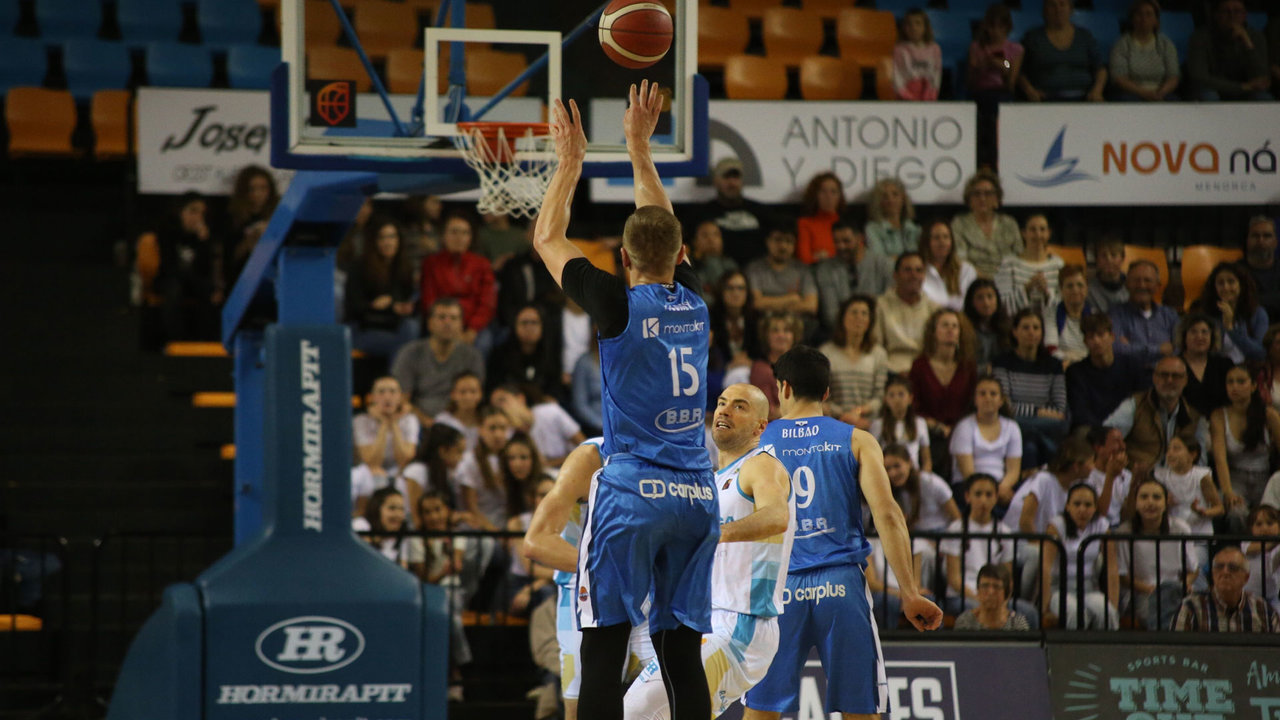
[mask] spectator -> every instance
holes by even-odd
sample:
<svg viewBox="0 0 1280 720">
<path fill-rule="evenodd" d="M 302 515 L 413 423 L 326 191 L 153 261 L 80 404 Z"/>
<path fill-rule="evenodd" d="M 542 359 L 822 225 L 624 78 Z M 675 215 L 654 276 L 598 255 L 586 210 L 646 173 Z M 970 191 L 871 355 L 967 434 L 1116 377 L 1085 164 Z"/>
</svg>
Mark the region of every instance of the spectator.
<svg viewBox="0 0 1280 720">
<path fill-rule="evenodd" d="M 404 398 L 398 381 L 393 376 L 384 376 L 375 380 L 366 403 L 366 412 L 355 416 L 352 421 L 355 448 L 359 462 L 368 466 L 375 476 L 395 475 L 416 456 L 421 424 Z"/>
<path fill-rule="evenodd" d="M 811 179 L 803 195 L 803 214 L 797 221 L 797 236 L 796 255 L 800 261 L 808 265 L 835 257 L 835 249 L 831 226 L 839 219 L 845 208 L 844 189 L 838 177 L 833 172 L 824 172 L 816 175 Z"/>
<path fill-rule="evenodd" d="M 918 247 L 921 229 L 914 221 L 914 209 L 903 183 L 896 178 L 883 178 L 873 188 L 868 207 L 868 221 L 865 231 L 869 249 L 885 257 L 895 258 L 905 252 L 915 252 Z"/>
<path fill-rule="evenodd" d="M 1130 298 L 1127 303 L 1111 306 L 1109 313 L 1116 338 L 1116 354 L 1134 356 L 1147 368 L 1152 367 L 1158 358 L 1172 354 L 1173 350 L 1172 339 L 1174 329 L 1178 322 L 1178 314 L 1173 308 L 1156 304 L 1155 296 L 1160 287 L 1158 271 L 1154 263 L 1140 258 L 1131 263 L 1126 280 Z"/>
<path fill-rule="evenodd" d="M 899 256 L 894 267 L 894 287 L 878 298 L 876 309 L 876 326 L 880 328 L 883 343 L 889 359 L 889 371 L 897 373 L 906 373 L 921 351 L 926 323 L 938 307 L 923 294 L 924 263 L 918 252 L 907 252 Z"/>
<path fill-rule="evenodd" d="M 558 313 L 565 304 L 565 299 L 559 287 L 550 275 L 536 250 L 531 249 L 513 257 L 505 263 L 497 278 L 499 288 L 497 314 L 499 323 L 506 329 L 514 326 L 516 313 L 525 306 L 532 304 L 538 305 L 545 315 L 549 313 Z M 525 230 L 530 234 L 536 222 L 532 219 Z"/>
<path fill-rule="evenodd" d="M 1214 484 L 1212 473 L 1208 468 L 1198 464 L 1202 451 L 1195 439 L 1186 439 L 1176 436 L 1170 440 L 1166 455 L 1167 465 L 1154 471 L 1152 475 L 1166 487 L 1170 515 L 1186 523 L 1194 535 L 1214 535 L 1213 518 L 1224 515 L 1224 507 Z M 1196 569 L 1205 566 L 1209 560 L 1207 543 L 1198 541 L 1195 546 L 1197 552 Z"/>
<path fill-rule="evenodd" d="M 473 234 L 472 222 L 462 215 L 454 214 L 445 218 L 442 236 L 442 249 L 423 261 L 421 281 L 421 301 L 423 310 L 428 311 L 439 298 L 449 297 L 458 300 L 462 310 L 464 327 L 461 338 L 464 343 L 475 346 L 485 356 L 493 342 L 486 328 L 495 316 L 497 299 L 493 270 L 488 260 L 470 250 Z"/>
<path fill-rule="evenodd" d="M 1021 69 L 1024 52 L 1022 45 L 1010 39 L 1013 23 L 1009 6 L 1000 1 L 987 6 L 984 17 L 979 23 L 968 54 L 967 79 L 970 95 L 976 103 L 978 120 L 977 139 L 979 166 L 996 166 L 996 132 L 999 103 L 1013 101 L 1013 94 Z M 992 277 L 995 267 L 986 270 L 974 259 L 982 277 Z"/>
<path fill-rule="evenodd" d="M 1012 255 L 1020 255 L 1024 249 L 1024 242 L 1015 219 L 1008 214 L 997 212 L 1003 200 L 1003 192 L 998 176 L 988 169 L 982 169 L 969 178 L 964 187 L 964 200 L 970 211 L 955 217 L 952 222 L 952 231 L 960 258 L 972 262 L 979 277 L 985 279 L 994 279 L 1004 257 Z"/>
<path fill-rule="evenodd" d="M 940 309 L 933 313 L 926 325 L 922 352 L 912 364 L 909 375 L 911 383 L 917 394 L 915 404 L 918 413 L 926 419 L 937 456 L 933 465 L 944 472 L 949 462 L 945 449 L 953 428 L 961 419 L 968 408 L 977 377 L 974 360 L 974 343 L 972 330 L 959 311 Z"/>
<path fill-rule="evenodd" d="M 1171 628 L 1176 631 L 1209 632 L 1280 632 L 1280 616 L 1267 602 L 1244 589 L 1251 575 L 1244 553 L 1237 546 L 1229 545 L 1221 548 L 1213 555 L 1212 572 L 1213 586 L 1209 592 L 1198 592 L 1183 600 Z"/>
<path fill-rule="evenodd" d="M 1207 316 L 1200 314 L 1189 314 L 1179 322 L 1177 337 L 1183 359 L 1188 371 L 1188 383 L 1182 394 L 1186 401 L 1206 418 L 1215 410 L 1227 403 L 1225 380 L 1227 372 L 1233 365 L 1230 360 L 1221 354 L 1221 335 L 1218 329 Z"/>
<path fill-rule="evenodd" d="M 1280 319 L 1280 264 L 1276 263 L 1276 225 L 1275 220 L 1264 215 L 1257 215 L 1250 219 L 1246 239 L 1245 262 L 1259 292 L 1259 303 L 1267 312 L 1269 317 Z"/>
<path fill-rule="evenodd" d="M 770 211 L 765 205 L 746 199 L 743 195 L 743 163 L 735 157 L 725 157 L 716 163 L 711 174 L 712 183 L 716 192 L 716 197 L 701 207 L 697 213 L 698 221 L 709 219 L 719 226 L 724 237 L 725 253 L 742 268 L 765 254 L 765 239 L 773 222 Z"/>
<path fill-rule="evenodd" d="M 884 447 L 884 464 L 895 499 L 900 507 L 912 533 L 921 532 L 942 532 L 950 523 L 961 519 L 961 515 L 948 482 L 930 472 L 917 469 L 910 452 L 904 445 L 891 444 Z M 921 567 L 922 587 L 936 587 L 936 546 L 927 542 L 916 543 L 913 552 L 917 557 Z"/>
<path fill-rule="evenodd" d="M 1024 467 L 1032 468 L 1045 463 L 1058 454 L 1057 445 L 1068 429 L 1066 382 L 1061 363 L 1051 356 L 1042 342 L 1043 333 L 1041 317 L 1028 307 L 1020 311 L 1013 318 L 1014 347 L 996 358 L 993 364 L 995 377 L 999 380 L 1022 434 Z"/>
<path fill-rule="evenodd" d="M 511 225 L 510 216 L 504 213 L 487 213 L 482 216 L 483 222 L 477 235 L 477 252 L 489 261 L 495 273 L 500 272 L 505 263 L 514 257 L 530 250 L 532 245 L 527 229 Z"/>
<path fill-rule="evenodd" d="M 483 379 L 484 367 L 483 359 L 476 348 L 462 341 L 462 309 L 456 298 L 441 298 L 432 305 L 427 321 L 428 337 L 408 343 L 397 353 L 392 363 L 391 374 L 398 380 L 403 391 L 413 404 L 415 413 L 423 425 L 430 425 L 434 416 L 445 408 L 452 386 L 453 379 L 460 373 L 468 371 Z"/>
<path fill-rule="evenodd" d="M 1180 79 L 1179 59 L 1173 42 L 1159 30 L 1160 7 L 1156 0 L 1136 0 L 1129 9 L 1129 29 L 1111 49 L 1109 69 L 1117 100 L 1126 102 L 1147 101 L 1161 101 L 1171 99 Z"/>
<path fill-rule="evenodd" d="M 1119 612 L 1107 598 L 1119 598 L 1119 586 L 1114 543 L 1096 542 L 1085 545 L 1082 558 L 1080 550 L 1086 538 L 1107 533 L 1110 525 L 1103 512 L 1099 510 L 1097 491 L 1090 485 L 1082 482 L 1070 486 L 1063 510 L 1051 518 L 1045 533 L 1062 543 L 1066 560 L 1065 626 L 1070 629 L 1080 628 L 1078 602 L 1080 577 L 1084 578 L 1084 629 L 1100 629 L 1115 630 L 1119 628 Z M 1058 567 L 1056 542 L 1043 543 L 1044 551 L 1041 593 L 1043 626 L 1052 627 L 1058 624 L 1057 610 L 1061 608 L 1060 579 L 1055 576 Z M 1099 576 L 1106 568 L 1106 595 L 1099 588 Z M 1106 550 L 1105 562 L 1100 562 L 1103 546 Z M 1082 575 L 1080 564 L 1084 563 Z"/>
<path fill-rule="evenodd" d="M 1009 506 L 1005 517 L 1016 523 L 1019 531 L 1025 533 L 1045 533 L 1054 516 L 1060 516 L 1066 506 L 1069 489 L 1078 483 L 1083 483 L 1094 471 L 1094 453 L 1091 445 L 1083 437 L 1073 436 L 1063 442 L 1058 453 L 1050 459 L 1046 468 L 1027 479 L 1018 490 Z"/>
<path fill-rule="evenodd" d="M 1015 487 L 1021 478 L 1023 440 L 1017 423 L 1001 415 L 1005 400 L 1001 384 L 995 378 L 989 376 L 978 379 L 974 393 L 974 412 L 957 423 L 951 435 L 950 451 L 954 459 L 951 484 L 955 485 L 978 472 L 998 479 L 998 495 L 1001 503 L 1007 504 L 1013 497 Z"/>
<path fill-rule="evenodd" d="M 161 315 L 168 341 L 218 337 L 218 309 L 225 297 L 222 242 L 210 230 L 207 218 L 207 203 L 199 193 L 189 192 L 182 194 L 175 206 L 175 213 L 156 234 L 160 260 L 152 287 L 163 300 Z"/>
<path fill-rule="evenodd" d="M 726 272 L 738 270 L 738 266 L 734 259 L 724 254 L 723 236 L 719 227 L 714 221 L 706 220 L 697 225 L 691 245 L 689 256 L 691 263 L 702 282 L 702 293 L 705 298 L 710 298 L 710 304 L 713 308 L 715 301 L 714 292 L 716 284 Z"/>
<path fill-rule="evenodd" d="M 483 386 L 479 376 L 469 371 L 465 371 L 454 377 L 446 407 L 433 418 L 436 424 L 442 423 L 455 428 L 464 435 L 468 450 L 474 450 L 480 428 L 479 408 L 483 400 Z"/>
<path fill-rule="evenodd" d="M 494 391 L 495 404 L 506 410 L 514 405 L 525 404 L 532 420 L 528 432 L 548 468 L 557 469 L 571 451 L 586 439 L 578 423 L 553 398 L 540 393 L 536 386 L 526 384 L 522 386 L 506 386 Z M 511 397 L 510 401 L 503 398 L 504 392 Z"/>
<path fill-rule="evenodd" d="M 1120 534 L 1154 536 L 1149 540 L 1142 539 L 1134 541 L 1117 540 L 1117 565 L 1121 588 L 1121 613 L 1129 613 L 1140 623 L 1153 630 L 1169 627 L 1183 596 L 1196 577 L 1195 568 L 1190 565 L 1183 542 L 1175 540 L 1159 540 L 1161 536 L 1190 534 L 1190 528 L 1181 520 L 1171 517 L 1167 511 L 1167 491 L 1159 481 L 1149 477 L 1137 481 L 1134 489 L 1135 509 L 1128 519 L 1115 529 Z"/>
<path fill-rule="evenodd" d="M 560 359 L 553 353 L 552 344 L 545 336 L 542 312 L 536 305 L 528 305 L 517 313 L 512 334 L 491 356 L 488 363 L 487 380 L 489 389 L 509 383 L 526 383 L 534 385 L 544 394 L 559 398 L 562 391 Z"/>
<path fill-rule="evenodd" d="M 1025 221 L 1022 232 L 1025 246 L 1020 254 L 1004 256 L 995 278 L 1005 308 L 1011 314 L 1028 307 L 1039 312 L 1058 300 L 1058 273 L 1065 263 L 1061 258 L 1049 252 L 1048 245 L 1051 238 L 1051 232 L 1046 215 L 1037 213 L 1029 216 Z"/>
<path fill-rule="evenodd" d="M 881 628 L 897 628 L 900 621 L 900 587 L 897 579 L 885 558 L 882 545 L 878 537 L 868 537 L 871 550 L 866 561 L 865 574 L 866 586 L 870 590 L 877 624 Z M 917 555 L 913 555 L 913 567 L 917 576 L 922 576 L 921 567 Z M 916 582 L 920 589 L 921 594 L 930 595 L 931 591 L 921 581 L 921 577 L 917 577 Z M 913 549 L 921 547 L 924 541 L 914 541 Z"/>
<path fill-rule="evenodd" d="M 1262 344 L 1266 355 L 1265 359 L 1255 379 L 1257 385 L 1265 403 L 1269 406 L 1280 410 L 1280 364 L 1280 324 L 1275 324 L 1270 327 L 1264 335 Z"/>
<path fill-rule="evenodd" d="M 1270 457 L 1273 450 L 1280 446 L 1280 413 L 1264 403 L 1246 367 L 1237 365 L 1227 372 L 1225 384 L 1228 404 L 1215 410 L 1210 418 L 1214 462 L 1217 478 L 1233 528 L 1242 530 L 1249 509 L 1259 504 L 1271 473 Z"/>
<path fill-rule="evenodd" d="M 1095 247 L 1095 266 L 1088 271 L 1088 301 L 1098 312 L 1107 313 L 1114 307 L 1129 302 L 1129 296 L 1124 269 L 1125 249 L 1123 239 L 1116 235 L 1104 235 Z"/>
<path fill-rule="evenodd" d="M 404 235 L 405 251 L 411 266 L 416 272 L 420 271 L 422 260 L 439 249 L 441 224 L 443 213 L 443 204 L 439 197 L 434 195 L 413 195 L 406 199 L 404 216 L 408 219 Z"/>
<path fill-rule="evenodd" d="M 1249 534 L 1270 539 L 1247 541 L 1241 544 L 1249 566 L 1250 577 L 1245 585 L 1245 590 L 1266 600 L 1273 609 L 1277 609 L 1280 604 L 1278 593 L 1280 586 L 1280 510 L 1264 504 L 1257 507 L 1249 514 L 1247 526 Z"/>
<path fill-rule="evenodd" d="M 1187 367 L 1178 357 L 1164 357 L 1157 362 L 1153 376 L 1153 389 L 1138 392 L 1121 402 L 1104 423 L 1107 427 L 1117 428 L 1124 434 L 1127 452 L 1137 466 L 1151 468 L 1163 465 L 1169 439 L 1175 435 L 1195 439 L 1203 448 L 1209 444 L 1208 424 L 1202 415 L 1186 402 L 1182 394 L 1187 382 Z"/>
<path fill-rule="evenodd" d="M 714 371 L 724 377 L 721 387 L 725 387 L 736 382 L 746 382 L 754 356 L 759 352 L 760 344 L 758 336 L 760 317 L 754 306 L 752 292 L 746 275 L 736 269 L 722 276 L 717 286 L 716 299 L 710 310 L 712 345 L 709 361 L 709 374 Z"/>
<path fill-rule="evenodd" d="M 597 343 L 597 333 L 589 316 L 573 299 L 566 298 L 565 306 L 559 313 L 560 322 L 561 346 L 560 354 L 561 366 L 561 387 L 568 386 L 572 381 L 572 374 L 579 358 L 588 352 L 588 347 Z"/>
<path fill-rule="evenodd" d="M 340 288 L 345 287 L 346 273 L 350 272 L 357 263 L 357 258 L 363 255 L 366 247 L 365 237 L 369 220 L 374 216 L 373 199 L 366 196 L 338 246 L 335 256 L 335 293 Z M 339 307 L 346 307 L 341 302 Z"/>
<path fill-rule="evenodd" d="M 1257 291 L 1252 279 L 1238 264 L 1223 262 L 1214 267 L 1206 281 L 1200 297 L 1192 306 L 1192 310 L 1202 313 L 1213 319 L 1223 337 L 1223 351 L 1232 362 L 1237 364 L 1245 362 L 1256 363 L 1263 361 L 1266 355 L 1262 342 L 1269 324 L 1268 312 L 1258 304 Z"/>
<path fill-rule="evenodd" d="M 233 286 L 280 200 L 274 178 L 267 168 L 256 165 L 248 165 L 237 174 L 228 204 L 229 226 L 228 232 L 224 239 L 226 243 L 222 255 L 224 259 L 223 268 L 226 275 L 225 287 Z"/>
<path fill-rule="evenodd" d="M 1102 102 L 1107 78 L 1106 61 L 1096 40 L 1088 30 L 1071 23 L 1073 0 L 1043 0 L 1044 26 L 1034 28 L 1025 34 L 1022 41 L 1025 49 L 1022 70 L 1019 76 L 1019 85 L 1026 99 L 1033 102 L 1048 101 L 1080 101 Z"/>
<path fill-rule="evenodd" d="M 749 382 L 762 390 L 770 403 L 769 420 L 777 419 L 780 415 L 778 392 L 773 372 L 773 365 L 780 356 L 801 342 L 803 330 L 803 322 L 797 317 L 789 313 L 769 313 L 759 322 L 759 335 L 762 344 L 760 357 L 753 362 L 750 372 Z"/>
<path fill-rule="evenodd" d="M 383 473 L 376 475 L 369 465 L 362 463 L 351 469 L 350 477 L 353 517 L 363 516 L 374 493 L 381 488 L 392 488 L 405 498 L 419 498 L 424 490 L 420 479 L 423 475 L 412 461 L 404 469 L 393 474 Z"/>
<path fill-rule="evenodd" d="M 878 416 L 872 423 L 869 431 L 880 443 L 882 447 L 897 445 L 906 449 L 913 465 L 922 471 L 932 473 L 932 463 L 929 433 L 925 419 L 916 413 L 911 383 L 905 376 L 893 375 L 888 380 L 885 387 L 884 399 Z"/>
<path fill-rule="evenodd" d="M 602 402 L 602 378 L 598 343 L 593 342 L 589 345 L 588 352 L 579 357 L 573 372 L 571 388 L 571 408 L 574 415 L 583 428 L 584 434 L 594 437 L 601 435 L 603 431 Z"/>
<path fill-rule="evenodd" d="M 833 331 L 832 340 L 821 346 L 820 350 L 831 361 L 831 382 L 826 411 L 832 416 L 865 430 L 870 427 L 873 416 L 879 411 L 888 371 L 888 359 L 884 348 L 875 343 L 875 299 L 864 295 L 854 295 L 846 301 L 841 313 L 842 321 Z"/>
<path fill-rule="evenodd" d="M 1210 26 L 1198 28 L 1191 36 L 1187 62 L 1194 98 L 1201 101 L 1268 101 L 1273 98 L 1268 91 L 1271 83 L 1267 61 L 1267 44 L 1262 32 L 1246 27 L 1247 12 L 1243 0 L 1215 0 Z"/>
<path fill-rule="evenodd" d="M 415 287 L 412 268 L 404 251 L 402 231 L 390 217 L 375 217 L 365 225 L 363 249 L 355 265 L 347 275 L 344 297 L 346 322 L 352 326 L 352 347 L 371 356 L 390 359 L 402 346 L 418 338 L 419 322 L 415 309 Z"/>
<path fill-rule="evenodd" d="M 507 509 L 508 488 L 503 485 L 499 464 L 501 453 L 508 440 L 512 424 L 503 410 L 494 406 L 487 406 L 481 409 L 481 427 L 476 448 L 464 456 L 456 470 L 459 486 L 460 510 L 469 513 L 474 529 L 494 531 L 504 527 L 508 518 Z"/>
<path fill-rule="evenodd" d="M 948 595 L 945 601 L 949 614 L 960 614 L 963 609 L 976 607 L 980 600 L 978 585 L 980 568 L 989 565 L 997 565 L 1009 571 L 1014 558 L 1014 541 L 999 537 L 1014 532 L 993 516 L 996 498 L 995 478 L 982 472 L 967 477 L 965 484 L 965 495 L 969 514 L 947 526 L 947 533 L 964 534 L 967 539 L 949 538 L 939 542 L 939 554 L 943 556 L 947 575 Z M 1021 599 L 1017 599 L 1014 606 L 1020 611 L 1039 618 L 1035 606 Z M 1004 599 L 1002 603 L 1007 605 L 1012 589 L 1011 585 L 1004 587 Z"/>
<path fill-rule="evenodd" d="M 1054 357 L 1061 361 L 1065 368 L 1084 358 L 1089 354 L 1089 349 L 1085 342 L 1081 325 L 1082 320 L 1096 311 L 1087 301 L 1088 292 L 1085 274 L 1085 268 L 1081 265 L 1072 264 L 1064 266 L 1058 275 L 1059 291 L 1059 301 L 1046 307 L 1042 320 L 1045 334 L 1044 343 Z"/>
<path fill-rule="evenodd" d="M 963 309 L 964 299 L 969 287 L 977 277 L 975 268 L 968 262 L 960 259 L 954 243 L 950 225 L 944 221 L 938 220 L 928 224 L 926 237 L 920 248 L 920 254 L 925 263 L 926 274 L 923 285 L 923 292 L 936 304 L 959 311 Z"/>
<path fill-rule="evenodd" d="M 989 374 L 995 357 L 1008 348 L 1010 335 L 1009 318 L 1001 304 L 999 293 L 994 282 L 985 278 L 980 278 L 970 285 L 965 297 L 964 312 L 975 332 L 976 342 L 976 361 L 980 374 Z"/>
<path fill-rule="evenodd" d="M 977 573 L 977 603 L 974 607 L 967 609 L 956 618 L 954 629 L 959 630 L 998 630 L 1022 632 L 1031 630 L 1031 625 L 1027 617 L 1009 608 L 1008 604 L 1012 589 L 1012 575 L 1007 566 L 998 564 L 986 564 Z"/>
<path fill-rule="evenodd" d="M 830 332 L 837 326 L 840 317 L 839 310 L 847 299 L 855 293 L 860 293 L 875 297 L 882 295 L 888 288 L 893 272 L 892 261 L 868 248 L 863 231 L 845 220 L 837 220 L 831 227 L 835 256 L 817 263 L 812 267 L 819 295 L 820 318 L 824 329 Z"/>
<path fill-rule="evenodd" d="M 555 586 L 553 581 L 554 569 L 525 557 L 520 550 L 521 538 L 509 538 L 507 551 L 511 558 L 510 570 L 508 580 L 508 610 L 514 617 L 528 617 L 532 609 L 539 606 L 554 594 Z M 517 471 L 528 473 L 523 483 L 526 489 L 523 510 L 508 520 L 507 532 L 527 532 L 534 511 L 554 486 L 554 479 L 535 467 L 531 470 L 525 469 L 535 462 L 523 458 L 523 454 L 529 450 L 516 443 L 516 437 L 508 445 L 508 452 L 515 453 L 513 458 L 504 453 L 504 471 L 514 476 Z"/>
<path fill-rule="evenodd" d="M 411 543 L 407 542 L 405 533 L 407 529 L 405 499 L 399 491 L 391 487 L 385 487 L 374 492 L 368 503 L 364 515 L 352 519 L 352 531 L 368 533 L 363 539 L 386 558 L 421 577 L 423 557 L 411 555 Z"/>
<path fill-rule="evenodd" d="M 816 317 L 818 306 L 817 288 L 810 268 L 794 257 L 796 238 L 790 231 L 773 230 L 766 241 L 767 255 L 752 262 L 745 269 L 752 290 L 754 307 L 761 312 L 783 312 L 794 313 L 806 320 Z"/>
<path fill-rule="evenodd" d="M 470 452 L 465 435 L 454 427 L 442 422 L 433 425 L 427 430 L 425 440 L 421 443 L 418 455 L 403 471 L 402 476 L 418 484 L 423 495 L 439 492 L 450 509 L 458 510 L 460 506 L 457 490 L 458 482 L 456 472 L 466 454 Z"/>
<path fill-rule="evenodd" d="M 462 624 L 462 612 L 466 606 L 466 598 L 460 586 L 468 540 L 464 537 L 436 536 L 425 539 L 423 554 L 424 558 L 422 581 L 446 588 L 449 597 L 450 617 L 449 656 L 450 662 L 448 695 L 450 700 L 460 701 L 462 697 L 462 677 L 460 667 L 471 662 L 472 656 Z M 431 532 L 445 532 L 453 530 L 458 521 L 446 502 L 442 491 L 435 491 L 423 495 L 418 504 L 418 526 Z"/>
<path fill-rule="evenodd" d="M 942 59 L 941 48 L 934 40 L 933 31 L 927 14 L 919 8 L 910 8 L 900 22 L 899 32 L 902 39 L 894 46 L 892 75 L 895 97 L 900 100 L 933 101 L 938 99 L 942 78 Z"/>
<path fill-rule="evenodd" d="M 1128 459 L 1123 435 L 1120 430 L 1099 425 L 1090 427 L 1086 437 L 1094 451 L 1094 469 L 1086 481 L 1096 492 L 1100 515 L 1106 519 L 1109 527 L 1117 526 L 1127 514 L 1124 506 L 1128 500 L 1133 474 L 1127 467 Z"/>
</svg>

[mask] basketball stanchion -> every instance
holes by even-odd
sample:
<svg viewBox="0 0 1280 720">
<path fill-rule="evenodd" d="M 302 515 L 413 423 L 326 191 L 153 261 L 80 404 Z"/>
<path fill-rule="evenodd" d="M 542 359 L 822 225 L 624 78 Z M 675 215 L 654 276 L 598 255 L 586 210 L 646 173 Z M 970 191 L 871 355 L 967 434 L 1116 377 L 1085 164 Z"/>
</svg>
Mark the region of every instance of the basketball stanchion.
<svg viewBox="0 0 1280 720">
<path fill-rule="evenodd" d="M 481 196 L 476 209 L 482 214 L 506 214 L 518 218 L 531 218 L 539 209 L 557 165 L 556 156 L 550 148 L 550 124 L 544 123 L 489 122 L 458 122 L 460 133 L 453 141 L 466 162 L 479 175 Z"/>
</svg>

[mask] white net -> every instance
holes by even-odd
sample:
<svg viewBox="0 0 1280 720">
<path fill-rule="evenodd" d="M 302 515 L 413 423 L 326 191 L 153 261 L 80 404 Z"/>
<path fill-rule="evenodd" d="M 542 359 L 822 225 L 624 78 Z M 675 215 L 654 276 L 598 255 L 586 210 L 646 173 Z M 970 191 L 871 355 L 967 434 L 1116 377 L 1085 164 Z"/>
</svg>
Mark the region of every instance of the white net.
<svg viewBox="0 0 1280 720">
<path fill-rule="evenodd" d="M 532 128 L 525 129 L 523 135 L 508 139 L 505 127 L 499 127 L 487 137 L 484 130 L 472 126 L 453 138 L 466 163 L 479 175 L 481 196 L 476 209 L 483 214 L 505 214 L 518 218 L 530 218 L 539 210 L 557 164 L 555 154 L 550 149 L 551 138 L 536 136 Z"/>
</svg>

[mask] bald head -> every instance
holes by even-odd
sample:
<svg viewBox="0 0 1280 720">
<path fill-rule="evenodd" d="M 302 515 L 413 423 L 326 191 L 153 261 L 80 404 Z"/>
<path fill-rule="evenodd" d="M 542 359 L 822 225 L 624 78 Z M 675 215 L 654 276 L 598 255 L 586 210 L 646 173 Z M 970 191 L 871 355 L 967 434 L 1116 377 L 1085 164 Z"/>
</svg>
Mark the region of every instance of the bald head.
<svg viewBox="0 0 1280 720">
<path fill-rule="evenodd" d="M 755 444 L 756 440 L 767 424 L 769 408 L 768 400 L 762 391 L 754 385 L 743 383 L 738 383 L 725 388 L 719 396 L 713 420 L 712 434 L 718 448 L 724 451 L 741 450 Z"/>
</svg>

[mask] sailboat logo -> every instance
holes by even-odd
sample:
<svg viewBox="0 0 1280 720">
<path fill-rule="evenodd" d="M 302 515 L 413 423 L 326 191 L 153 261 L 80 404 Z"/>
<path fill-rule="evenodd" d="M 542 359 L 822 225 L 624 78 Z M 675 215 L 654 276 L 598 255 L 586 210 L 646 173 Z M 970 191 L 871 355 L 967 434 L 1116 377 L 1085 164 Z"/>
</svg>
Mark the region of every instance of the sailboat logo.
<svg viewBox="0 0 1280 720">
<path fill-rule="evenodd" d="M 1075 170 L 1080 160 L 1076 157 L 1064 157 L 1063 152 L 1064 139 L 1067 126 L 1063 125 L 1054 140 L 1045 156 L 1042 166 L 1043 175 L 1039 177 L 1029 177 L 1019 174 L 1018 178 L 1028 185 L 1042 188 L 1053 187 L 1081 180 L 1097 180 L 1093 175 Z"/>
</svg>

